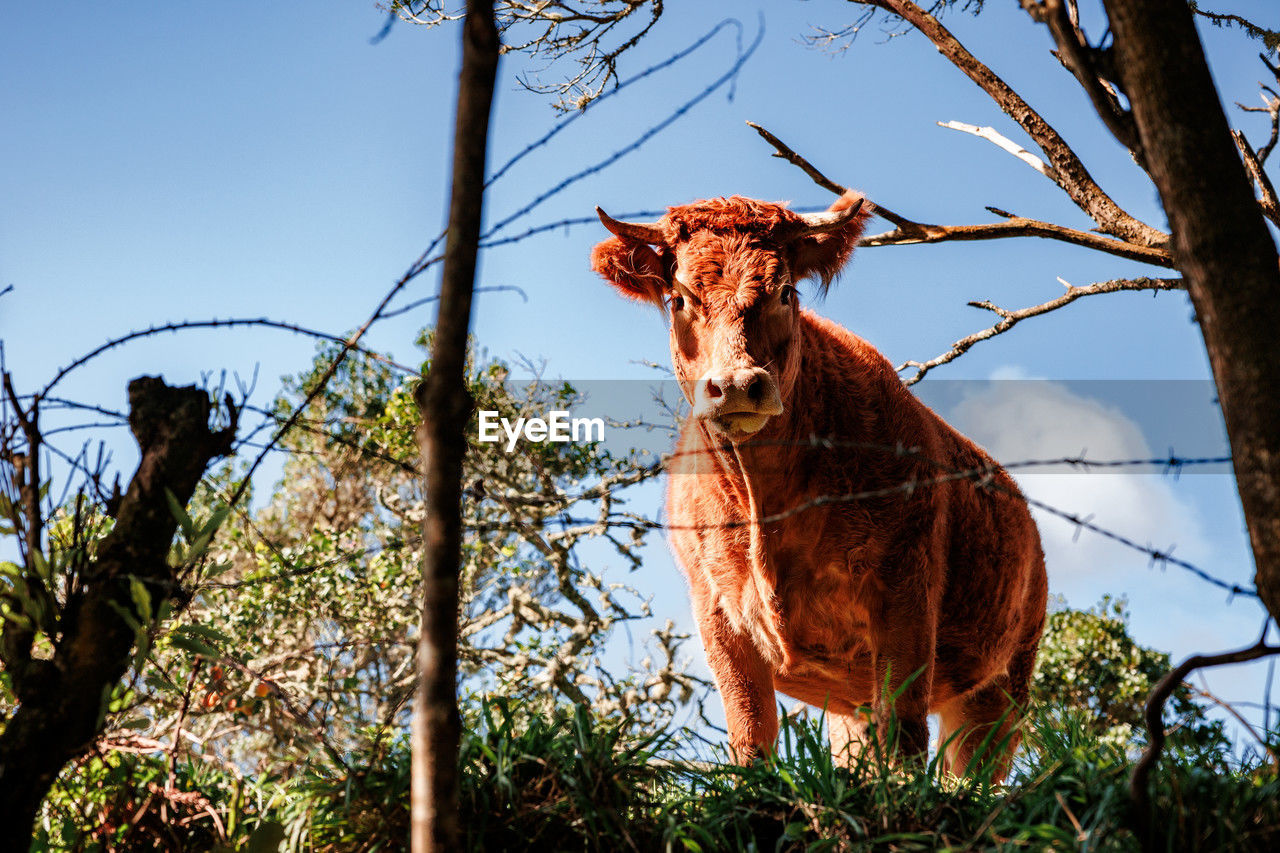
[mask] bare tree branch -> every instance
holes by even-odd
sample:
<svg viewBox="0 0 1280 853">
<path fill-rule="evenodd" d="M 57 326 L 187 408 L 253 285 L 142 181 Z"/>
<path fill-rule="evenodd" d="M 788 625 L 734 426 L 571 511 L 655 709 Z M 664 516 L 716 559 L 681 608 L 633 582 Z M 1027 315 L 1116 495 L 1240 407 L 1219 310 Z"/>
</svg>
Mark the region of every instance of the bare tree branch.
<svg viewBox="0 0 1280 853">
<path fill-rule="evenodd" d="M 1242 104 L 1236 104 L 1245 112 L 1265 112 L 1269 114 L 1271 121 L 1269 140 L 1257 150 L 1257 160 L 1264 165 L 1280 138 L 1280 94 L 1273 87 L 1263 84 L 1261 95 L 1264 107 L 1247 107 Z M 1259 58 L 1274 78 L 1276 86 L 1280 88 L 1280 65 L 1272 64 L 1264 54 L 1259 54 Z"/>
<path fill-rule="evenodd" d="M 1150 248 L 1162 249 L 1168 243 L 1168 235 L 1140 221 L 1119 207 L 1094 180 L 1073 150 L 1051 125 L 996 74 L 974 56 L 932 15 L 909 0 L 852 0 L 860 4 L 877 7 L 901 18 L 925 35 L 948 60 L 988 94 L 1038 145 L 1055 171 L 1055 181 L 1081 209 L 1097 223 L 1101 231 L 1127 242 Z"/>
<path fill-rule="evenodd" d="M 1230 28 L 1237 27 L 1249 37 L 1263 42 L 1267 48 L 1273 51 L 1280 49 L 1280 30 L 1271 30 L 1260 26 L 1237 14 L 1225 13 L 1218 13 L 1202 9 L 1196 0 L 1188 0 L 1188 5 L 1195 14 L 1202 17 L 1211 22 L 1214 26 Z"/>
<path fill-rule="evenodd" d="M 1054 169 L 1040 158 L 1001 134 L 992 127 L 988 126 L 981 127 L 957 121 L 937 122 L 940 127 L 956 130 L 974 135 L 991 142 L 1047 177 L 1056 182 L 1057 178 Z"/>
<path fill-rule="evenodd" d="M 1115 76 L 1110 70 L 1112 60 L 1109 50 L 1091 46 L 1079 25 L 1078 15 L 1062 0 L 1044 0 L 1043 4 L 1033 0 L 1022 0 L 1022 5 L 1034 18 L 1047 24 L 1059 47 L 1057 56 L 1078 81 L 1092 102 L 1097 113 L 1118 141 L 1125 145 L 1140 165 L 1143 161 L 1140 141 L 1131 115 L 1123 106 L 1117 93 L 1109 82 Z"/>
<path fill-rule="evenodd" d="M 921 380 L 932 369 L 955 360 L 975 345 L 1010 330 L 1020 321 L 1059 309 L 1085 296 L 1125 291 L 1152 291 L 1185 289 L 1185 283 L 1180 279 L 1139 278 L 1135 279 L 1117 279 L 1081 286 L 1066 285 L 1067 291 L 1062 296 L 1039 305 L 1012 311 L 997 306 L 988 301 L 972 301 L 969 305 L 995 313 L 1000 319 L 995 325 L 959 340 L 946 352 L 925 362 L 908 361 L 897 367 L 898 372 L 916 367 L 916 373 L 903 381 L 909 386 Z"/>
<path fill-rule="evenodd" d="M 1109 238 L 1098 234 L 1013 215 L 991 208 L 997 214 L 1006 217 L 1005 222 L 975 225 L 943 226 L 915 221 L 873 202 L 871 211 L 898 226 L 894 231 L 864 237 L 859 245 L 873 246 L 982 240 L 1032 236 L 1053 239 L 1127 258 L 1169 268 L 1174 266 L 1173 258 L 1165 249 Z M 775 148 L 774 156 L 792 163 L 807 174 L 820 186 L 836 194 L 842 194 L 847 190 L 827 177 L 768 130 L 752 122 L 746 123 Z"/>
<path fill-rule="evenodd" d="M 566 79 L 550 84 L 539 83 L 528 77 L 519 82 L 533 92 L 559 94 L 555 108 L 562 111 L 581 110 L 604 92 L 608 85 L 617 81 L 617 59 L 656 26 L 664 11 L 663 0 L 586 0 L 577 6 L 555 0 L 524 2 L 517 0 L 500 0 L 495 5 L 495 17 L 503 53 L 524 52 L 553 61 L 573 57 L 579 69 Z M 450 11 L 448 4 L 439 0 L 392 0 L 391 10 L 403 20 L 428 27 L 463 19 L 463 13 Z M 647 7 L 648 15 L 635 31 L 611 44 L 605 44 L 617 28 Z"/>
<path fill-rule="evenodd" d="M 1244 649 L 1211 655 L 1194 655 L 1184 661 L 1162 678 L 1148 698 L 1145 714 L 1149 737 L 1149 745 L 1135 765 L 1130 781 L 1130 796 L 1138 813 L 1139 825 L 1148 836 L 1152 832 L 1150 795 L 1148 780 L 1162 753 L 1165 741 L 1163 711 L 1165 702 L 1192 671 L 1208 667 L 1245 662 L 1280 653 L 1280 646 L 1267 646 L 1265 628 L 1263 634 L 1256 644 Z"/>
<path fill-rule="evenodd" d="M 112 530 L 100 543 L 60 613 L 60 637 L 51 660 L 40 660 L 38 669 L 12 672 L 21 701 L 0 735 L 0 848 L 17 850 L 29 847 L 32 823 L 38 805 L 64 763 L 84 751 L 99 734 L 109 695 L 128 667 L 139 630 L 146 631 L 160 602 L 177 592 L 174 571 L 166 562 L 177 523 L 170 508 L 171 499 L 185 507 L 210 460 L 230 452 L 236 426 L 234 412 L 229 427 L 214 432 L 209 426 L 211 406 L 207 393 L 195 387 L 171 388 L 157 377 L 142 377 L 129 383 L 130 425 L 141 451 L 140 465 L 118 507 Z"/>
<path fill-rule="evenodd" d="M 1253 149 L 1242 131 L 1232 131 L 1232 135 L 1239 150 L 1244 164 L 1251 179 L 1258 188 L 1259 192 L 1258 202 L 1264 215 L 1280 228 L 1280 202 L 1277 198 L 1276 190 L 1265 171 L 1259 156 Z"/>
</svg>

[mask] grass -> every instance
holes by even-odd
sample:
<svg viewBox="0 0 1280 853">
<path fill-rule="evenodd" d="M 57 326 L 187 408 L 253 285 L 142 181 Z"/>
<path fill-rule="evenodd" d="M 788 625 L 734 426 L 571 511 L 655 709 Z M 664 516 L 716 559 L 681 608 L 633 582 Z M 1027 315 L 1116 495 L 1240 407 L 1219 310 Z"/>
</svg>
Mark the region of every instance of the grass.
<svg viewBox="0 0 1280 853">
<path fill-rule="evenodd" d="M 679 760 L 687 733 L 638 734 L 627 720 L 595 720 L 581 707 L 542 717 L 498 701 L 486 704 L 465 736 L 460 763 L 463 820 L 470 850 L 738 851 L 1137 850 L 1141 847 L 1126 788 L 1133 761 L 1122 749 L 1100 743 L 1077 717 L 1036 714 L 1026 727 L 1024 746 L 1008 784 L 998 787 L 982 774 L 959 780 L 940 780 L 935 761 L 896 768 L 878 748 L 870 748 L 847 769 L 834 763 L 818 722 L 785 721 L 774 758 L 747 766 Z M 396 742 L 349 776 L 308 773 L 298 780 L 246 782 L 253 789 L 254 813 L 231 821 L 238 833 L 218 850 L 266 850 L 282 838 L 286 850 L 364 851 L 404 849 L 408 829 L 409 749 Z M 1197 748 L 1183 744 L 1168 753 L 1153 781 L 1154 830 L 1150 850 L 1280 850 L 1280 781 L 1274 767 L 1256 760 L 1241 761 L 1221 746 Z M 217 809 L 231 808 L 221 786 L 206 782 L 203 793 Z M 186 849 L 210 849 L 207 827 Z M 78 849 L 141 849 L 87 845 Z"/>
<path fill-rule="evenodd" d="M 1132 758 L 1119 748 L 1102 745 L 1073 717 L 1039 715 L 1027 725 L 1026 742 L 1008 786 L 994 786 L 986 775 L 940 781 L 936 763 L 896 768 L 874 747 L 847 768 L 834 763 L 818 722 L 786 721 L 773 759 L 747 766 L 670 760 L 679 750 L 679 734 L 635 736 L 625 721 L 593 721 L 584 710 L 566 711 L 550 719 L 522 716 L 519 711 L 497 703 L 485 708 L 483 725 L 467 737 L 462 756 L 463 813 L 469 850 L 775 851 L 780 850 L 1140 850 L 1127 790 Z M 1220 749 L 1174 748 L 1154 781 L 1155 828 L 1151 850 L 1280 850 L 1280 781 L 1273 766 L 1243 762 Z M 397 800 L 384 802 L 402 812 L 408 782 L 400 767 L 407 757 L 392 759 L 387 770 L 404 781 Z M 330 800 L 315 812 L 361 813 L 357 800 Z M 374 849 L 358 844 L 320 849 Z M 399 822 L 395 839 L 402 839 L 405 822 Z"/>
</svg>

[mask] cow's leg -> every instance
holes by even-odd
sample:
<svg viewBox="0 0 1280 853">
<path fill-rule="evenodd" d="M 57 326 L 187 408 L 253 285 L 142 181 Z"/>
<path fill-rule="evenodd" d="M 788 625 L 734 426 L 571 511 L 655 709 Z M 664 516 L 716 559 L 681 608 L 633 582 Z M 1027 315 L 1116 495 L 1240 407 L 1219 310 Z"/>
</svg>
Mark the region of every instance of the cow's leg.
<svg viewBox="0 0 1280 853">
<path fill-rule="evenodd" d="M 1001 675 L 989 683 L 950 702 L 940 710 L 939 749 L 944 751 L 943 770 L 956 776 L 990 766 L 993 781 L 1002 782 L 1008 772 L 1012 756 L 1021 739 L 1017 726 L 1021 718 L 1020 705 L 1011 695 L 1011 684 L 1008 675 Z"/>
<path fill-rule="evenodd" d="M 882 745 L 892 747 L 889 739 L 893 734 L 893 727 L 888 721 L 896 719 L 896 746 L 899 753 L 911 759 L 923 759 L 927 754 L 929 740 L 927 720 L 933 670 L 932 661 L 928 656 L 905 655 L 888 650 L 875 655 L 875 669 L 878 679 L 873 717 L 877 722 L 876 731 Z M 912 676 L 911 682 L 903 687 L 907 678 Z"/>
<path fill-rule="evenodd" d="M 1007 775 L 1012 758 L 1022 737 L 1018 727 L 1028 703 L 1039 638 L 1039 622 L 1035 630 L 1030 633 L 1022 647 L 1010 660 L 1007 670 L 992 681 L 952 701 L 940 711 L 939 749 L 946 749 L 943 765 L 944 770 L 956 775 L 992 762 L 992 781 L 1001 782 Z M 981 754 L 977 753 L 989 736 L 988 748 Z"/>
<path fill-rule="evenodd" d="M 827 717 L 832 755 L 837 765 L 853 768 L 869 741 L 871 721 L 869 712 L 842 714 L 829 713 Z"/>
<path fill-rule="evenodd" d="M 883 746 L 893 747 L 889 740 L 892 734 L 891 717 L 897 720 L 897 748 L 902 755 L 913 758 L 926 756 L 929 742 L 927 722 L 933 679 L 936 627 L 932 614 L 936 608 L 928 607 L 926 585 L 920 589 L 887 597 L 869 630 L 872 651 L 873 697 L 872 709 L 878 737 Z"/>
<path fill-rule="evenodd" d="M 722 613 L 718 611 L 699 621 L 705 652 L 724 705 L 731 751 L 736 761 L 746 763 L 763 755 L 772 754 L 778 731 L 778 718 L 772 667 L 745 636 L 734 630 Z"/>
</svg>

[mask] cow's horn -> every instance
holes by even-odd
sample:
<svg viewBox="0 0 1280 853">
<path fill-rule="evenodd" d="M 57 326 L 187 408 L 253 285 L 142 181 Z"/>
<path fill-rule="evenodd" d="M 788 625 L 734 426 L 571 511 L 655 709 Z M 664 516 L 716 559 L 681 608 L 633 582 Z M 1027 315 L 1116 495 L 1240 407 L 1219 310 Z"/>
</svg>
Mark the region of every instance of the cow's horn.
<svg viewBox="0 0 1280 853">
<path fill-rule="evenodd" d="M 850 206 L 841 210 L 804 214 L 799 214 L 803 223 L 797 223 L 786 228 L 784 235 L 786 241 L 797 240 L 805 237 L 828 233 L 838 229 L 852 220 L 859 212 L 865 200 L 860 198 Z"/>
<path fill-rule="evenodd" d="M 619 237 L 627 238 L 655 245 L 661 245 L 665 243 L 664 231 L 655 223 L 633 223 L 616 220 L 611 217 L 597 205 L 596 211 L 602 223 L 610 232 Z"/>
</svg>

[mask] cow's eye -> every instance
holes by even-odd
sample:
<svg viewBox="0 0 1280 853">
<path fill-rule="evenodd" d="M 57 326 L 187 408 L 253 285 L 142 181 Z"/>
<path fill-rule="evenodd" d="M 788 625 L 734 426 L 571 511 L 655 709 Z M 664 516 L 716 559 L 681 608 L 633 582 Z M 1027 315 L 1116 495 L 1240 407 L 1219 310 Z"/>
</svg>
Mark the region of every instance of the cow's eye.
<svg viewBox="0 0 1280 853">
<path fill-rule="evenodd" d="M 788 306 L 794 304 L 796 292 L 794 287 L 790 285 L 785 285 L 780 289 L 778 298 L 781 305 Z"/>
<path fill-rule="evenodd" d="M 685 302 L 683 296 L 679 294 L 677 294 L 672 297 L 670 304 L 673 311 L 679 311 L 683 310 Z"/>
</svg>

